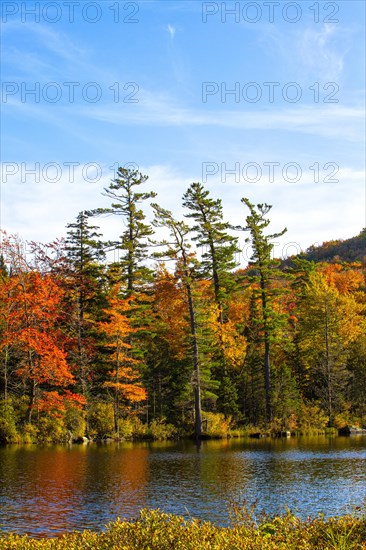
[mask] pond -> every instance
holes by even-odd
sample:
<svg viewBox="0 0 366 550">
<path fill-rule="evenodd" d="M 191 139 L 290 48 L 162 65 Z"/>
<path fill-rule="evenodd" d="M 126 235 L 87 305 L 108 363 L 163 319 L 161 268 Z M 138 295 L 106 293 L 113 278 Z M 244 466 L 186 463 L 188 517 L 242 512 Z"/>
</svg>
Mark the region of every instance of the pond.
<svg viewBox="0 0 366 550">
<path fill-rule="evenodd" d="M 233 502 L 246 500 L 249 504 L 256 502 L 256 515 L 263 510 L 272 515 L 285 512 L 286 506 L 303 518 L 323 513 L 327 516 L 344 514 L 363 504 L 366 494 L 366 436 L 338 437 L 318 436 L 283 439 L 242 439 L 203 441 L 198 449 L 193 442 L 122 443 L 79 445 L 64 447 L 9 446 L 0 448 L 0 530 L 40 536 L 56 536 L 68 531 L 89 528 L 98 531 L 118 517 L 135 518 L 142 507 L 159 508 L 167 512 L 209 520 L 219 525 L 226 525 L 230 522 L 229 509 Z"/>
</svg>

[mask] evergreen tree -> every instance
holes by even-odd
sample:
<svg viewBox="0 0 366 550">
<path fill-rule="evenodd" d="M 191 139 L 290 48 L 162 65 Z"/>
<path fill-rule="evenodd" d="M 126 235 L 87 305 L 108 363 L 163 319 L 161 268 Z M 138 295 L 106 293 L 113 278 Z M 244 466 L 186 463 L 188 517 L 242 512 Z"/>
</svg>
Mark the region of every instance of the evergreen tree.
<svg viewBox="0 0 366 550">
<path fill-rule="evenodd" d="M 183 196 L 183 206 L 192 211 L 184 216 L 194 219 L 195 224 L 191 230 L 198 234 L 192 238 L 204 251 L 202 254 L 201 268 L 203 276 L 212 278 L 216 302 L 222 310 L 222 304 L 228 282 L 228 272 L 236 267 L 235 257 L 235 253 L 238 252 L 237 238 L 229 235 L 228 231 L 231 227 L 229 223 L 223 221 L 223 216 L 222 203 L 221 199 L 212 199 L 209 195 L 209 191 L 204 189 L 203 185 L 199 183 L 192 183 L 189 188 Z"/>
<path fill-rule="evenodd" d="M 141 192 L 136 190 L 147 181 L 148 177 L 135 170 L 120 167 L 117 173 L 118 177 L 114 179 L 102 194 L 112 200 L 111 206 L 107 208 L 98 208 L 91 211 L 92 215 L 112 214 L 122 216 L 126 229 L 117 241 L 112 241 L 108 243 L 109 248 L 122 252 L 118 263 L 121 270 L 121 281 L 126 283 L 128 297 L 140 289 L 142 282 L 151 277 L 151 271 L 143 263 L 148 258 L 147 245 L 147 240 L 153 233 L 151 226 L 145 222 L 145 215 L 139 204 L 157 195 L 153 192 Z"/>
<path fill-rule="evenodd" d="M 233 279 L 229 277 L 229 271 L 236 267 L 235 254 L 238 250 L 237 238 L 229 235 L 228 231 L 231 225 L 223 220 L 222 199 L 214 199 L 210 197 L 209 191 L 204 189 L 203 184 L 193 182 L 183 196 L 183 205 L 191 212 L 184 216 L 194 219 L 195 224 L 191 230 L 197 234 L 192 238 L 202 249 L 201 271 L 203 276 L 212 279 L 213 283 L 215 301 L 218 308 L 218 319 L 221 324 L 225 322 L 224 308 L 224 302 L 228 295 L 228 287 L 232 285 Z M 237 394 L 232 380 L 228 373 L 226 365 L 223 341 L 221 341 L 214 361 L 217 367 L 217 377 L 220 381 L 221 387 L 217 404 L 220 411 L 226 414 L 232 414 L 237 412 L 237 406 L 236 402 Z"/>
<path fill-rule="evenodd" d="M 80 212 L 76 218 L 76 222 L 67 224 L 68 231 L 65 246 L 67 265 L 65 281 L 66 289 L 66 298 L 69 313 L 66 324 L 70 339 L 69 348 L 69 358 L 74 364 L 82 394 L 87 400 L 89 396 L 91 381 L 94 375 L 92 365 L 95 361 L 97 333 L 95 329 L 95 321 L 99 318 L 101 308 L 105 306 L 104 287 L 105 283 L 104 268 L 101 262 L 105 257 L 102 243 L 99 239 L 98 227 L 89 225 L 86 212 Z"/>
<path fill-rule="evenodd" d="M 243 414 L 252 424 L 256 425 L 265 414 L 265 398 L 263 384 L 263 377 L 261 373 L 263 362 L 261 355 L 261 350 L 260 321 L 261 315 L 259 309 L 258 299 L 250 287 L 250 294 L 248 298 L 249 304 L 249 311 L 245 323 L 243 332 L 248 344 L 244 367 L 239 378 L 241 410 Z"/>
<path fill-rule="evenodd" d="M 100 227 L 89 225 L 88 218 L 88 214 L 84 211 L 78 213 L 75 223 L 70 223 L 66 226 L 68 230 L 65 244 L 65 248 L 68 258 L 71 263 L 74 270 L 81 275 L 95 272 L 95 265 L 105 259 L 105 253 L 103 249 L 103 245 L 100 239 L 101 235 L 98 231 Z"/>
<path fill-rule="evenodd" d="M 271 221 L 265 218 L 272 206 L 265 204 L 257 204 L 257 210 L 247 197 L 240 200 L 249 208 L 250 214 L 246 218 L 246 226 L 240 229 L 250 232 L 250 238 L 246 239 L 246 242 L 251 242 L 253 251 L 251 259 L 255 272 L 251 279 L 259 283 L 259 295 L 261 303 L 261 318 L 264 347 L 264 367 L 265 395 L 266 415 L 267 421 L 271 421 L 272 417 L 271 388 L 271 375 L 270 350 L 276 327 L 276 321 L 278 321 L 278 316 L 271 306 L 273 294 L 271 287 L 271 280 L 274 276 L 279 275 L 278 266 L 271 258 L 271 254 L 273 246 L 270 241 L 283 235 L 287 230 L 285 227 L 281 232 L 270 235 L 264 235 L 264 230 Z"/>
<path fill-rule="evenodd" d="M 191 346 L 194 378 L 192 379 L 194 391 L 195 431 L 195 435 L 198 440 L 202 434 L 201 395 L 201 377 L 199 359 L 199 352 L 197 328 L 196 311 L 193 296 L 193 282 L 197 265 L 194 257 L 190 251 L 190 245 L 187 239 L 190 229 L 184 222 L 175 220 L 171 212 L 162 208 L 156 204 L 152 204 L 155 214 L 155 218 L 153 224 L 158 227 L 166 227 L 169 231 L 171 241 L 162 241 L 161 244 L 166 246 L 166 250 L 155 255 L 176 260 L 178 272 L 185 288 L 188 306 L 190 324 Z"/>
</svg>

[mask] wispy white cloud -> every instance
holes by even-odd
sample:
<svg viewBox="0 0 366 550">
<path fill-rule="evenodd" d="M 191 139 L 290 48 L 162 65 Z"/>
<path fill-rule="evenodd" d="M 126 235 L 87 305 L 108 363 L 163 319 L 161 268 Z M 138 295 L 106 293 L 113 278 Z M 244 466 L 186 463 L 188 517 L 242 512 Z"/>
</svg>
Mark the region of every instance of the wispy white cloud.
<svg viewBox="0 0 366 550">
<path fill-rule="evenodd" d="M 113 124 L 119 124 L 123 123 L 164 126 L 178 126 L 182 127 L 197 126 L 216 127 L 220 128 L 277 130 L 322 136 L 328 138 L 341 138 L 350 141 L 364 141 L 364 131 L 363 127 L 365 112 L 362 107 L 345 107 L 338 105 L 332 105 L 328 107 L 300 106 L 296 108 L 247 111 L 229 110 L 216 110 L 192 109 L 176 106 L 167 98 L 152 98 L 142 93 L 140 103 L 121 110 L 117 114 L 115 108 L 108 106 L 80 107 L 79 114 L 88 118 L 99 120 Z"/>
<path fill-rule="evenodd" d="M 246 209 L 240 202 L 240 197 L 247 196 L 255 203 L 266 202 L 273 205 L 270 216 L 273 231 L 280 230 L 287 225 L 288 231 L 275 245 L 276 256 L 294 253 L 311 245 L 335 238 L 346 238 L 358 234 L 365 224 L 365 171 L 346 167 L 337 172 L 338 184 L 328 184 L 323 181 L 314 183 L 314 172 L 304 171 L 301 182 L 289 183 L 280 178 L 270 184 L 267 179 L 263 182 L 239 184 L 229 177 L 224 184 L 219 174 L 209 178 L 205 185 L 214 197 L 222 197 L 225 217 L 235 224 L 244 224 Z M 27 239 L 47 242 L 64 235 L 66 224 L 72 222 L 79 211 L 109 204 L 107 199 L 100 194 L 103 188 L 108 186 L 113 175 L 109 166 L 101 164 L 101 177 L 94 182 L 87 181 L 82 167 L 75 168 L 72 182 L 68 171 L 60 161 L 63 170 L 59 181 L 53 183 L 42 179 L 37 183 L 30 177 L 25 184 L 21 182 L 21 173 L 11 176 L 3 186 L 2 227 L 11 233 L 17 232 Z M 184 215 L 181 198 L 193 179 L 167 164 L 141 165 L 138 170 L 149 175 L 148 188 L 158 192 L 157 202 L 180 218 Z M 120 219 L 111 216 L 94 220 L 100 227 L 106 239 L 115 239 L 123 230 Z M 151 207 L 145 206 L 148 219 L 152 217 Z M 245 235 L 240 235 L 243 249 Z M 89 177 L 94 178 L 93 172 L 89 172 Z M 246 264 L 244 256 L 241 261 Z"/>
<path fill-rule="evenodd" d="M 172 39 L 174 38 L 176 31 L 175 27 L 169 24 L 168 23 L 167 29 L 169 34 Z"/>
<path fill-rule="evenodd" d="M 325 24 L 318 30 L 313 26 L 304 30 L 304 32 L 299 35 L 298 39 L 295 43 L 301 61 L 305 69 L 317 72 L 324 81 L 339 81 L 344 65 L 344 59 L 347 49 L 343 37 L 342 41 L 340 35 L 342 31 L 335 25 Z"/>
<path fill-rule="evenodd" d="M 319 80 L 323 82 L 332 81 L 339 82 L 342 76 L 346 61 L 347 54 L 350 48 L 352 31 L 344 27 L 340 24 L 334 25 L 327 23 L 322 24 L 318 26 L 311 25 L 300 28 L 296 25 L 294 29 L 284 29 L 278 26 L 266 24 L 261 27 L 262 32 L 257 41 L 269 57 L 274 57 L 274 64 L 277 68 L 281 66 L 283 73 L 287 73 L 291 78 L 305 82 Z"/>
<path fill-rule="evenodd" d="M 214 176 L 207 180 L 206 187 L 210 189 L 214 195 L 223 197 L 224 212 L 229 212 L 230 220 L 233 224 L 243 224 L 245 217 L 245 211 L 239 199 L 244 196 L 249 197 L 253 203 L 261 203 L 266 202 L 273 205 L 270 215 L 272 231 L 278 231 L 286 226 L 288 230 L 283 237 L 277 240 L 275 254 L 281 256 L 305 249 L 311 245 L 335 238 L 346 238 L 351 237 L 359 233 L 366 223 L 365 202 L 366 195 L 365 182 L 365 170 L 355 170 L 350 167 L 340 168 L 336 175 L 337 183 L 326 183 L 323 178 L 318 182 L 314 182 L 314 172 L 304 170 L 300 182 L 292 183 L 284 181 L 282 177 L 278 177 L 275 182 L 270 183 L 265 176 L 263 181 L 253 183 L 247 182 L 234 183 L 234 177 L 228 178 L 224 184 L 220 175 Z"/>
<path fill-rule="evenodd" d="M 56 158 L 76 160 L 99 158 L 108 168 L 118 156 L 143 163 L 141 171 L 149 175 L 149 187 L 159 192 L 158 201 L 181 216 L 180 198 L 189 184 L 202 178 L 202 160 L 227 163 L 229 169 L 237 162 L 299 161 L 304 171 L 302 180 L 296 184 L 278 179 L 273 183 L 223 182 L 218 178 L 210 178 L 206 184 L 214 196 L 222 198 L 227 218 L 242 224 L 245 213 L 239 199 L 245 194 L 255 202 L 271 202 L 274 231 L 288 225 L 287 240 L 298 242 L 303 247 L 335 237 L 346 237 L 359 232 L 365 215 L 363 157 L 364 122 L 363 57 L 361 41 L 361 17 L 351 15 L 356 1 L 338 25 L 316 24 L 307 17 L 295 25 L 262 23 L 241 25 L 220 23 L 220 14 L 206 25 L 202 25 L 201 3 L 151 1 L 143 3 L 150 17 L 140 9 L 140 25 L 111 26 L 104 24 L 114 16 L 108 6 L 100 25 L 60 25 L 11 22 L 4 26 L 3 52 L 6 80 L 33 82 L 58 82 L 63 88 L 62 100 L 57 103 L 22 101 L 19 93 L 9 97 L 2 107 L 7 119 L 5 140 L 8 160 L 52 161 Z M 112 177 L 107 169 L 107 178 L 95 183 L 85 182 L 78 171 L 73 184 L 64 178 L 55 184 L 47 181 L 3 184 L 3 220 L 8 228 L 27 237 L 46 241 L 63 234 L 65 224 L 73 220 L 79 210 L 104 205 L 100 192 Z M 272 104 L 221 103 L 219 93 L 204 105 L 201 99 L 202 79 L 232 82 L 266 81 L 298 82 L 304 93 L 299 103 L 276 102 Z M 337 184 L 314 183 L 314 173 L 308 168 L 317 162 L 322 166 L 328 161 L 338 162 Z M 339 103 L 325 104 L 323 92 L 316 105 L 309 87 L 318 81 L 321 92 L 326 81 L 340 83 Z M 97 81 L 103 92 L 102 100 L 90 104 L 79 93 L 84 83 Z M 111 216 L 100 221 L 107 239 L 122 232 Z M 124 90 L 123 83 L 138 82 L 137 103 L 128 103 L 123 100 L 132 89 Z M 64 81 L 80 81 L 74 104 L 68 101 Z M 149 38 L 149 52 L 141 45 L 144 36 Z M 115 83 L 120 83 L 120 98 L 115 100 Z"/>
<path fill-rule="evenodd" d="M 118 80 L 118 76 L 113 68 L 95 63 L 95 45 L 84 43 L 75 36 L 63 31 L 40 24 L 30 22 L 26 24 L 11 23 L 6 25 L 7 30 L 13 29 L 14 36 L 21 33 L 24 41 L 24 35 L 28 35 L 32 46 L 27 52 L 13 45 L 10 40 L 4 39 L 2 43 L 2 51 L 3 62 L 7 64 L 9 74 L 15 74 L 18 80 L 26 75 L 27 79 L 32 78 L 37 82 L 43 79 L 49 82 L 54 80 L 60 85 L 71 78 L 81 84 L 92 81 L 101 85 L 105 83 L 111 85 Z"/>
</svg>

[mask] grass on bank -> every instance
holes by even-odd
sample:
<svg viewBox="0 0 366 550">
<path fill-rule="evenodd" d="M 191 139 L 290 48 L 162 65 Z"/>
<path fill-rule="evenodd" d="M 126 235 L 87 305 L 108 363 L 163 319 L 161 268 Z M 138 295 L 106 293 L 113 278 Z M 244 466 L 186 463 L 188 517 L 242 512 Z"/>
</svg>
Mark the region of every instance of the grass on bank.
<svg viewBox="0 0 366 550">
<path fill-rule="evenodd" d="M 339 550 L 366 549 L 366 514 L 358 516 L 352 515 L 326 519 L 321 516 L 311 519 L 301 520 L 289 512 L 282 516 L 272 518 L 262 515 L 259 524 L 253 518 L 253 508 L 249 509 L 245 506 L 241 508 L 234 507 L 232 514 L 232 527 L 221 527 L 194 519 L 187 520 L 182 517 L 164 513 L 159 510 L 141 510 L 138 520 L 130 521 L 118 520 L 108 525 L 105 532 L 97 533 L 89 531 L 71 533 L 55 539 L 33 539 L 29 537 L 11 534 L 0 537 L 0 548 L 5 550 L 9 549 L 20 550 L 80 550 L 84 549 L 107 550 L 245 550 L 306 550 L 310 549 L 325 550 Z"/>
</svg>

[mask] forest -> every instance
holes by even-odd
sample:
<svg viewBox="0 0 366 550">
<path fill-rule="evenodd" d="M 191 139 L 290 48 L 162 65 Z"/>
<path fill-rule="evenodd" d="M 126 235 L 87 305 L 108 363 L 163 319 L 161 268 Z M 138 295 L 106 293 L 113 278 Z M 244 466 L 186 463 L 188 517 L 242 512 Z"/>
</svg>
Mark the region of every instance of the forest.
<svg viewBox="0 0 366 550">
<path fill-rule="evenodd" d="M 192 183 L 182 197 L 183 220 L 154 202 L 157 193 L 148 190 L 147 175 L 121 167 L 104 193 L 111 206 L 82 212 L 66 226 L 65 237 L 47 244 L 23 241 L 19 236 L 1 232 L 0 289 L 0 443 L 61 443 L 84 440 L 195 437 L 229 437 L 261 431 L 307 433 L 335 430 L 345 425 L 366 426 L 366 329 L 365 258 L 345 259 L 340 255 L 327 261 L 314 247 L 305 254 L 284 260 L 273 258 L 273 241 L 287 232 L 269 233 L 271 205 L 252 203 L 249 198 L 242 197 L 243 226 L 232 226 L 225 218 L 221 199 L 213 196 L 201 183 Z M 98 225 L 98 217 L 119 216 L 120 231 L 113 240 L 104 240 Z M 246 268 L 239 266 L 239 235 L 244 235 L 252 254 Z M 365 243 L 365 229 L 356 239 Z M 342 243 L 335 240 L 338 255 Z"/>
</svg>

